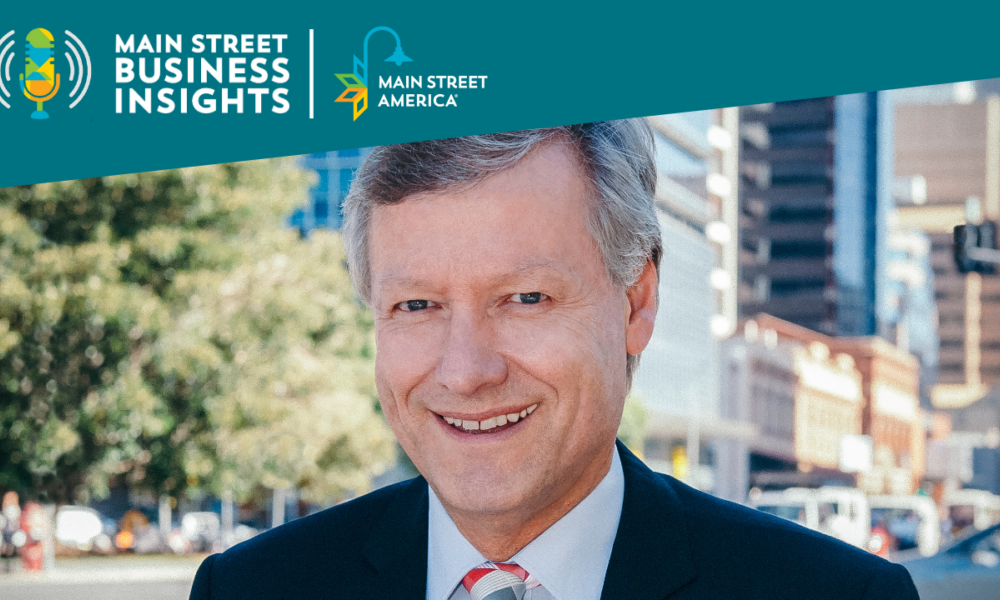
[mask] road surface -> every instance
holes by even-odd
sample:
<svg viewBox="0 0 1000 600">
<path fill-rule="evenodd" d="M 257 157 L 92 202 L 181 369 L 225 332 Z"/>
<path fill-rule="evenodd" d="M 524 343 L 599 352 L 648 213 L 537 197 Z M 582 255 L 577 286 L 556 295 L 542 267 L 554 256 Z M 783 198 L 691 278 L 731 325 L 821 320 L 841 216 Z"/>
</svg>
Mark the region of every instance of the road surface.
<svg viewBox="0 0 1000 600">
<path fill-rule="evenodd" d="M 49 573 L 6 573 L 0 567 L 0 599 L 9 600 L 186 600 L 197 568 L 204 556 L 185 557 L 124 555 L 113 557 L 88 557 L 73 559 L 57 559 L 55 569 Z"/>
</svg>

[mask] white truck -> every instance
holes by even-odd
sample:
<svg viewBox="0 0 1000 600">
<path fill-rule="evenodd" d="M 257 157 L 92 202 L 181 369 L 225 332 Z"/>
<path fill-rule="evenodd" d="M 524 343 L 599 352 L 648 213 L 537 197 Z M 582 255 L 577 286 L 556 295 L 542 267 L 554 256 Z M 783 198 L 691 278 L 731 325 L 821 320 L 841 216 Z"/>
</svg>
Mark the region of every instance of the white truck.
<svg viewBox="0 0 1000 600">
<path fill-rule="evenodd" d="M 908 558 L 928 557 L 937 553 L 941 545 L 941 529 L 938 508 L 931 497 L 916 495 L 876 495 L 867 497 L 871 508 L 873 525 L 882 524 L 893 539 L 892 549 L 889 556 L 893 560 L 904 560 Z"/>
<path fill-rule="evenodd" d="M 779 491 L 752 491 L 749 498 L 749 505 L 754 508 L 798 523 L 808 528 L 826 534 L 863 549 L 867 550 L 871 535 L 871 513 L 867 497 L 863 492 L 855 488 L 827 486 L 815 489 L 791 488 Z"/>
</svg>

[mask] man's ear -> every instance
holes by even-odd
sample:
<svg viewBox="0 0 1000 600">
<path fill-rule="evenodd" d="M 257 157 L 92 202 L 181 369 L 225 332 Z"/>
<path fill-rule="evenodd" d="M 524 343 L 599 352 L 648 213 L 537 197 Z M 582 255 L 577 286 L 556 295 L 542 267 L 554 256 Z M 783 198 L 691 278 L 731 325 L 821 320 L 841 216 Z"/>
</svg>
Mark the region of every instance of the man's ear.
<svg viewBox="0 0 1000 600">
<path fill-rule="evenodd" d="M 628 354 L 637 355 L 641 353 L 650 341 L 653 331 L 657 309 L 658 276 L 653 260 L 647 260 L 639 279 L 626 292 L 628 303 L 626 330 L 626 350 Z"/>
</svg>

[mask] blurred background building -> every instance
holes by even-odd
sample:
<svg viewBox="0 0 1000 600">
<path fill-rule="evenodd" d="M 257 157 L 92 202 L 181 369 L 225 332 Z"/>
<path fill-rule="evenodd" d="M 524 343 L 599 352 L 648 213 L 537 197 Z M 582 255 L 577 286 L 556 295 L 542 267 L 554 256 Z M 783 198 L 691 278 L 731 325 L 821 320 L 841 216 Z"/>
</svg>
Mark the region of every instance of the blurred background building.
<svg viewBox="0 0 1000 600">
<path fill-rule="evenodd" d="M 955 265 L 952 230 L 961 223 L 1000 219 L 1000 99 L 997 79 L 918 88 L 900 94 L 896 113 L 897 179 L 921 181 L 922 192 L 898 207 L 898 226 L 925 234 L 930 241 L 930 259 L 934 274 L 934 295 L 939 322 L 940 350 L 937 379 L 930 391 L 931 407 L 948 410 L 955 432 L 949 452 L 957 456 L 963 476 L 949 480 L 949 487 L 964 485 L 1000 493 L 1000 458 L 996 445 L 1000 424 L 1000 398 L 996 389 L 1000 381 L 1000 277 L 975 273 L 961 274 Z"/>
<path fill-rule="evenodd" d="M 740 206 L 741 268 L 739 294 L 741 316 L 763 312 L 829 335 L 873 335 L 879 333 L 879 268 L 885 252 L 887 211 L 892 203 L 892 115 L 887 93 L 870 93 L 741 107 L 741 167 Z"/>
<path fill-rule="evenodd" d="M 901 177 L 921 177 L 925 181 L 926 193 L 898 210 L 900 226 L 925 232 L 930 238 L 941 343 L 938 383 L 932 393 L 934 405 L 943 408 L 964 406 L 986 394 L 987 387 L 1000 381 L 1000 278 L 959 273 L 954 262 L 952 229 L 969 217 L 995 219 L 1000 215 L 1000 97 L 991 96 L 988 100 L 958 104 L 899 105 L 897 112 L 897 174 Z"/>
<path fill-rule="evenodd" d="M 908 494 L 924 487 L 938 497 L 964 486 L 999 492 L 1000 461 L 996 451 L 1000 410 L 996 362 L 1000 363 L 1000 277 L 959 273 L 954 265 L 952 228 L 968 219 L 997 219 L 1000 209 L 1000 100 L 994 95 L 995 80 L 748 106 L 738 109 L 738 221 L 731 234 L 739 255 L 735 287 L 741 331 L 717 346 L 719 362 L 703 361 L 698 373 L 719 373 L 718 410 L 709 389 L 699 409 L 703 427 L 713 422 L 731 426 L 700 460 L 715 465 L 729 443 L 733 457 L 745 452 L 745 475 L 727 473 L 737 485 L 775 487 L 849 484 L 874 494 Z M 664 391 L 667 370 L 651 377 L 640 371 L 643 397 L 669 398 L 681 418 L 686 401 Z M 707 262 L 689 276 L 688 291 L 704 280 Z M 707 189 L 712 168 L 690 172 L 704 178 L 694 190 Z M 653 123 L 682 122 L 682 115 L 652 118 Z M 657 132 L 669 140 L 674 128 L 661 125 Z M 844 440 L 844 446 L 821 442 L 829 425 L 828 440 Z M 675 432 L 672 457 L 683 456 Z M 717 493 L 723 489 L 708 479 L 705 487 Z M 860 450 L 862 468 L 851 467 Z"/>
<path fill-rule="evenodd" d="M 644 402 L 650 413 L 645 459 L 659 470 L 681 476 L 721 496 L 736 499 L 745 494 L 746 456 L 733 447 L 734 442 L 750 434 L 747 425 L 723 411 L 719 401 L 719 341 L 735 331 L 737 316 L 735 285 L 737 275 L 738 149 L 739 115 L 737 108 L 649 117 L 655 138 L 658 179 L 655 201 L 664 239 L 664 255 L 661 262 L 659 295 L 663 310 L 634 381 L 633 393 Z"/>
<path fill-rule="evenodd" d="M 316 185 L 310 189 L 310 204 L 294 212 L 289 218 L 289 224 L 299 229 L 305 234 L 316 228 L 340 229 L 342 222 L 341 204 L 348 193 L 355 173 L 370 148 L 344 150 L 316 153 L 302 157 L 301 164 L 306 168 L 316 173 Z"/>
</svg>

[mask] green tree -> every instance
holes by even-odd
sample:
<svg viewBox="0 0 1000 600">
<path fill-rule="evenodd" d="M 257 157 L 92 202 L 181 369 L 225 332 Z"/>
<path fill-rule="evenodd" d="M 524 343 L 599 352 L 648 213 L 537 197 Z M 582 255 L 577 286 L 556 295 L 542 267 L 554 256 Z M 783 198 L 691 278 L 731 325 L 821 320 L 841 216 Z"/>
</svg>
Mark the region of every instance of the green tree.
<svg viewBox="0 0 1000 600">
<path fill-rule="evenodd" d="M 306 175 L 289 159 L 110 177 L 0 190 L 0 486 L 59 503 L 105 493 L 111 481 L 124 481 L 135 489 L 176 496 L 230 489 L 243 499 L 261 487 L 298 486 L 312 499 L 323 500 L 346 489 L 362 490 L 392 459 L 391 435 L 377 411 L 372 375 L 373 341 L 370 319 L 350 291 L 339 237 L 320 233 L 306 240 L 283 225 L 285 214 L 305 201 Z"/>
<path fill-rule="evenodd" d="M 642 457 L 646 440 L 648 436 L 649 411 L 640 397 L 630 394 L 626 399 L 617 436 L 632 452 Z"/>
</svg>

